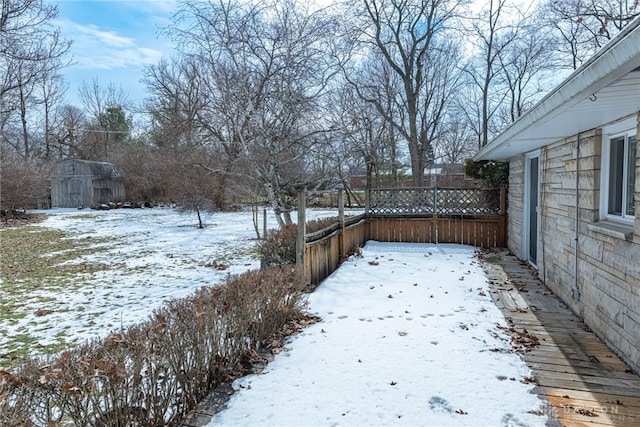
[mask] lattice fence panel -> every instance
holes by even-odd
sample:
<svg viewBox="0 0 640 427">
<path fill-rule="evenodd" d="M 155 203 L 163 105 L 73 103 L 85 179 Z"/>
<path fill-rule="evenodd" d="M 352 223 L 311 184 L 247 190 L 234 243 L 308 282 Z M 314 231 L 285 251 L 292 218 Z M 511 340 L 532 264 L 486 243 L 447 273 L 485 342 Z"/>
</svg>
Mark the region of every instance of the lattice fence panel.
<svg viewBox="0 0 640 427">
<path fill-rule="evenodd" d="M 375 189 L 371 190 L 369 210 L 372 215 L 388 216 L 393 215 L 421 215 L 426 214 L 449 215 L 493 215 L 500 214 L 500 189 L 485 189 L 465 188 L 461 189 L 419 188 L 401 188 L 399 189 Z"/>
<path fill-rule="evenodd" d="M 370 213 L 376 215 L 381 215 L 385 216 L 390 215 L 429 214 L 434 214 L 435 196 L 435 189 L 429 188 L 430 189 L 418 188 L 406 189 L 375 189 L 371 191 L 370 202 Z"/>
</svg>

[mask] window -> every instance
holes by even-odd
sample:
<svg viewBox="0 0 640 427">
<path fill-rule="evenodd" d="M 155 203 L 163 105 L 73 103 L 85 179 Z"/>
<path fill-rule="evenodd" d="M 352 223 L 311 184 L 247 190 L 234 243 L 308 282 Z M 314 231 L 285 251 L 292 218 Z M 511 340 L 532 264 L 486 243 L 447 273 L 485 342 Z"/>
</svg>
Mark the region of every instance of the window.
<svg viewBox="0 0 640 427">
<path fill-rule="evenodd" d="M 629 222 L 634 219 L 635 211 L 636 154 L 637 146 L 637 137 L 634 129 L 622 132 L 603 134 L 603 154 L 601 192 L 601 218 Z"/>
</svg>

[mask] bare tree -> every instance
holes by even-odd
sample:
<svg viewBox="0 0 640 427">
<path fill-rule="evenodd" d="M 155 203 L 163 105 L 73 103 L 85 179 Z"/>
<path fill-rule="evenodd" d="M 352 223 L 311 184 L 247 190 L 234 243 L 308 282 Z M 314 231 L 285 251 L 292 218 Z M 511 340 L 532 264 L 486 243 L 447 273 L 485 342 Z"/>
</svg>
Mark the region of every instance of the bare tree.
<svg viewBox="0 0 640 427">
<path fill-rule="evenodd" d="M 84 142 L 85 130 L 89 128 L 89 124 L 82 110 L 78 107 L 66 104 L 56 110 L 55 119 L 55 128 L 52 143 L 55 147 L 57 158 L 76 157 L 80 155 L 84 150 L 82 146 Z"/>
<path fill-rule="evenodd" d="M 472 34 L 476 45 L 477 53 L 465 70 L 471 83 L 475 88 L 474 94 L 479 97 L 480 104 L 478 113 L 469 113 L 467 117 L 477 117 L 479 123 L 475 124 L 479 138 L 478 143 L 479 147 L 486 146 L 492 134 L 492 122 L 497 111 L 507 97 L 507 90 L 499 87 L 503 69 L 500 65 L 500 56 L 510 51 L 514 42 L 520 37 L 520 24 L 521 16 L 518 10 L 508 3 L 508 0 L 488 0 L 480 15 L 472 21 Z M 471 110 L 477 109 L 475 105 L 468 105 Z"/>
<path fill-rule="evenodd" d="M 203 95 L 202 107 L 198 111 L 198 121 L 202 131 L 202 136 L 209 144 L 221 147 L 224 154 L 224 164 L 217 171 L 224 177 L 243 177 L 253 179 L 260 183 L 281 225 L 291 222 L 289 212 L 292 208 L 289 201 L 292 189 L 299 186 L 306 186 L 318 181 L 316 176 L 310 176 L 307 161 L 315 146 L 323 139 L 316 136 L 324 132 L 322 115 L 318 113 L 319 99 L 336 70 L 330 66 L 327 48 L 336 27 L 334 21 L 325 11 L 305 9 L 302 3 L 273 1 L 242 3 L 221 1 L 204 3 L 184 2 L 171 33 L 196 64 Z"/>
<path fill-rule="evenodd" d="M 44 75 L 41 81 L 38 89 L 40 96 L 40 101 L 42 105 L 44 120 L 44 137 L 45 149 L 44 156 L 47 158 L 51 157 L 53 141 L 58 123 L 56 123 L 56 111 L 63 100 L 68 86 L 58 73 Z"/>
<path fill-rule="evenodd" d="M 388 115 L 388 110 L 380 97 L 366 91 L 360 86 L 360 93 L 363 97 L 376 105 L 378 111 L 406 140 L 410 155 L 413 184 L 417 186 L 422 185 L 425 165 L 437 133 L 444 106 L 447 101 L 443 98 L 451 93 L 443 85 L 449 84 L 438 77 L 438 94 L 433 93 L 430 79 L 438 73 L 437 54 L 452 47 L 447 45 L 446 37 L 451 35 L 449 26 L 458 16 L 465 1 L 435 0 L 412 2 L 401 0 L 382 1 L 376 0 L 362 0 L 363 10 L 357 10 L 366 18 L 361 23 L 362 41 L 370 46 L 371 50 L 379 53 L 381 58 L 398 81 L 398 92 L 393 94 L 398 116 L 392 117 Z M 375 83 L 371 82 L 369 88 L 375 87 Z"/>
<path fill-rule="evenodd" d="M 0 13 L 0 133 L 4 145 L 11 145 L 27 158 L 31 155 L 30 129 L 28 115 L 35 104 L 34 91 L 37 83 L 48 76 L 56 75 L 56 71 L 68 64 L 63 60 L 70 47 L 70 41 L 61 39 L 59 30 L 50 23 L 57 15 L 57 8 L 43 0 L 3 0 Z M 11 116 L 14 112 L 19 118 L 21 144 L 15 140 L 16 132 L 6 131 L 5 126 L 12 123 Z M 13 141 L 8 141 L 8 134 L 12 134 Z"/>
<path fill-rule="evenodd" d="M 636 0 L 548 0 L 544 3 L 543 15 L 546 19 L 546 23 L 552 30 L 557 42 L 550 45 L 563 57 L 562 64 L 574 70 L 614 36 L 618 33 L 630 22 L 640 14 L 640 2 Z"/>
<path fill-rule="evenodd" d="M 497 132 L 514 121 L 533 105 L 549 87 L 553 81 L 553 76 L 559 71 L 551 51 L 553 40 L 546 27 L 539 24 L 535 19 L 535 14 L 522 19 L 514 29 L 506 31 L 501 37 L 510 41 L 508 48 L 497 51 L 498 71 L 497 84 L 493 87 L 506 94 L 495 115 L 496 117 L 495 123 Z"/>
<path fill-rule="evenodd" d="M 150 114 L 152 127 L 150 136 L 153 143 L 158 147 L 191 147 L 205 144 L 204 135 L 199 131 L 198 116 L 198 111 L 205 107 L 199 68 L 196 58 L 190 57 L 176 57 L 170 60 L 163 59 L 156 65 L 149 67 L 145 70 L 145 82 L 152 97 L 148 103 L 147 110 Z"/>
<path fill-rule="evenodd" d="M 48 177 L 46 165 L 39 162 L 35 159 L 27 158 L 11 150 L 0 147 L 0 158 L 2 158 L 2 165 L 0 177 L 0 187 L 2 190 L 0 201 L 0 209 L 6 212 L 5 220 L 13 215 L 15 209 L 31 209 L 41 207 L 40 202 L 46 195 L 48 184 Z"/>
<path fill-rule="evenodd" d="M 477 150 L 476 136 L 464 118 L 465 117 L 454 113 L 448 115 L 443 126 L 442 135 L 435 149 L 436 160 L 446 164 L 461 164 L 468 158 L 472 157 Z"/>
<path fill-rule="evenodd" d="M 79 90 L 80 98 L 88 115 L 89 127 L 84 129 L 85 139 L 82 156 L 87 159 L 103 160 L 107 159 L 115 144 L 125 141 L 130 137 L 132 124 L 129 109 L 130 102 L 122 87 L 117 87 L 111 82 L 106 87 L 101 86 L 98 79 L 94 78 L 90 84 L 83 82 Z"/>
<path fill-rule="evenodd" d="M 341 130 L 340 135 L 341 143 L 337 149 L 337 157 L 341 159 L 341 181 L 345 189 L 349 188 L 348 177 L 365 173 L 366 185 L 370 188 L 374 182 L 381 186 L 381 177 L 386 176 L 388 185 L 398 186 L 398 169 L 400 165 L 396 132 L 378 112 L 373 104 L 362 99 L 352 85 L 346 84 L 334 94 L 332 117 L 336 128 Z M 373 66 L 363 68 L 363 72 L 375 72 Z"/>
</svg>

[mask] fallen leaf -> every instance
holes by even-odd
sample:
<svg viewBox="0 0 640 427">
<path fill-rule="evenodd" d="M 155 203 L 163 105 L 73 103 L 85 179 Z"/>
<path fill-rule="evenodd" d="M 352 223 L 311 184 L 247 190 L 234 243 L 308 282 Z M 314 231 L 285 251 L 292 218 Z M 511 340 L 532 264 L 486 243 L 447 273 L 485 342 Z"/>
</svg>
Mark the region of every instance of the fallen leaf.
<svg viewBox="0 0 640 427">
<path fill-rule="evenodd" d="M 585 408 L 578 408 L 577 410 L 576 408 L 576 413 L 589 417 L 598 417 L 598 414 L 593 411 L 589 410 Z"/>
<path fill-rule="evenodd" d="M 33 314 L 38 317 L 44 316 L 50 314 L 54 312 L 54 310 L 46 309 L 39 309 Z"/>
</svg>

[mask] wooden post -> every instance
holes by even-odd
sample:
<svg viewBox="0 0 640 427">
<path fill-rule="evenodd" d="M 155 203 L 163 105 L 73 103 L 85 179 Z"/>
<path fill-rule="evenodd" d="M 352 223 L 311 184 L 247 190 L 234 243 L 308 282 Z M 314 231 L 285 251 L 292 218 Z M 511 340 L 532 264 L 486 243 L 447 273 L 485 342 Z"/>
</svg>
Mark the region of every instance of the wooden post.
<svg viewBox="0 0 640 427">
<path fill-rule="evenodd" d="M 263 209 L 263 238 L 266 238 L 267 230 L 267 208 Z"/>
<path fill-rule="evenodd" d="M 370 189 L 368 185 L 366 185 L 365 190 L 365 215 L 368 219 L 369 216 L 370 210 L 370 199 L 371 193 Z"/>
<path fill-rule="evenodd" d="M 339 212 L 338 219 L 341 229 L 339 240 L 339 256 L 340 260 L 344 259 L 346 254 L 345 251 L 345 232 L 344 209 L 344 193 L 342 188 L 338 188 L 338 206 Z"/>
<path fill-rule="evenodd" d="M 438 188 L 434 186 L 433 191 L 433 206 L 432 225 L 431 223 L 432 229 L 432 235 L 435 241 L 434 243 L 439 244 L 439 238 L 438 215 L 438 202 L 437 204 L 438 196 Z"/>
<path fill-rule="evenodd" d="M 298 192 L 298 211 L 297 230 L 296 253 L 296 265 L 306 276 L 306 272 L 304 272 L 304 257 L 306 242 L 306 197 L 304 189 L 300 189 Z"/>
<path fill-rule="evenodd" d="M 506 188 L 501 186 L 500 191 L 500 210 L 499 214 L 502 215 L 506 215 L 506 202 L 507 198 L 506 193 Z"/>
</svg>

